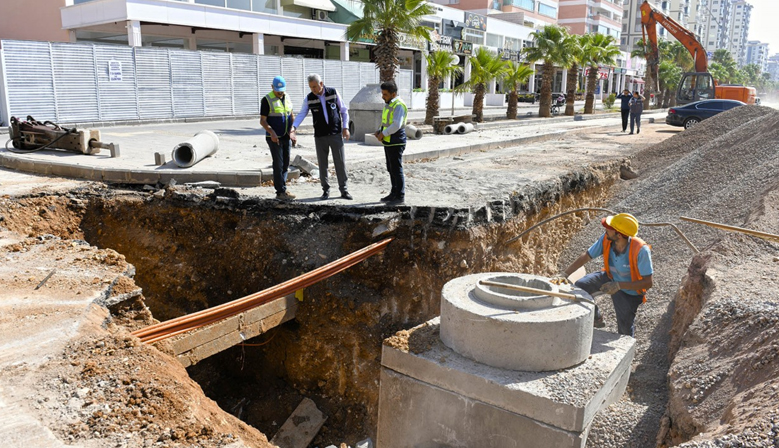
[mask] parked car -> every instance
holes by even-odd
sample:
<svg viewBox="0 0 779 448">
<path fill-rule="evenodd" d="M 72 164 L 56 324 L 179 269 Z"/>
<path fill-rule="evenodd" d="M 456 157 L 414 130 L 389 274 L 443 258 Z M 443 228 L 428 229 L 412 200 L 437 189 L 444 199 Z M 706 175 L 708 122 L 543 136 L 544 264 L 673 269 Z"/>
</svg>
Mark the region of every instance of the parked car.
<svg viewBox="0 0 779 448">
<path fill-rule="evenodd" d="M 666 124 L 674 126 L 683 126 L 686 130 L 697 124 L 704 119 L 709 118 L 717 114 L 736 107 L 745 105 L 745 103 L 736 100 L 714 99 L 690 103 L 683 106 L 674 107 L 669 109 L 666 119 Z"/>
</svg>

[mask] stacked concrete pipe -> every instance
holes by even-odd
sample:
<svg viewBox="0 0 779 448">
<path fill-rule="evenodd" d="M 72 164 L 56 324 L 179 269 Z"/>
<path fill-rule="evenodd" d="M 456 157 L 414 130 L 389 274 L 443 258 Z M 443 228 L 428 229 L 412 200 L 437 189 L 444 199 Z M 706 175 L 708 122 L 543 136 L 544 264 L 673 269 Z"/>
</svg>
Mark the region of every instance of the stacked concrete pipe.
<svg viewBox="0 0 779 448">
<path fill-rule="evenodd" d="M 406 133 L 408 139 L 413 140 L 418 140 L 422 138 L 423 134 L 421 130 L 412 125 L 406 125 L 405 129 Z"/>
<path fill-rule="evenodd" d="M 459 125 L 457 124 L 448 124 L 444 129 L 444 133 L 448 135 L 456 133 L 458 129 Z"/>
<path fill-rule="evenodd" d="M 216 134 L 207 130 L 199 132 L 189 139 L 175 146 L 172 152 L 172 157 L 175 164 L 180 167 L 184 168 L 191 167 L 203 159 L 214 154 L 218 151 L 219 144 L 219 140 Z"/>
<path fill-rule="evenodd" d="M 460 123 L 458 127 L 457 128 L 457 133 L 460 134 L 466 134 L 472 132 L 474 129 L 474 125 L 471 123 Z"/>
</svg>

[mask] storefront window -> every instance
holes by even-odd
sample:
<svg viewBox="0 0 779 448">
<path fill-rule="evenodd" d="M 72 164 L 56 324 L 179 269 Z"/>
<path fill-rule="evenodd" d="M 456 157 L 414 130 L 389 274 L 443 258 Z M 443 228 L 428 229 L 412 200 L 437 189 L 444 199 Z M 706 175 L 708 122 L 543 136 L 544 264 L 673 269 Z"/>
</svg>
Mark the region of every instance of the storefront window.
<svg viewBox="0 0 779 448">
<path fill-rule="evenodd" d="M 252 11 L 258 12 L 262 12 L 274 14 L 277 12 L 276 7 L 276 0 L 252 0 Z"/>
<path fill-rule="evenodd" d="M 252 4 L 251 0 L 226 0 L 226 6 L 229 8 L 245 10 L 252 10 Z"/>
<path fill-rule="evenodd" d="M 475 44 L 482 45 L 484 44 L 484 37 L 485 33 L 483 32 L 470 29 L 464 29 L 463 33 L 464 41 L 471 42 Z"/>
<path fill-rule="evenodd" d="M 503 46 L 503 36 L 489 33 L 487 33 L 486 36 L 486 45 L 492 47 L 498 48 L 502 48 Z"/>
<path fill-rule="evenodd" d="M 522 49 L 522 41 L 523 40 L 514 38 L 508 37 L 506 37 L 505 40 L 504 44 L 504 48 L 515 51 L 518 51 Z"/>
</svg>

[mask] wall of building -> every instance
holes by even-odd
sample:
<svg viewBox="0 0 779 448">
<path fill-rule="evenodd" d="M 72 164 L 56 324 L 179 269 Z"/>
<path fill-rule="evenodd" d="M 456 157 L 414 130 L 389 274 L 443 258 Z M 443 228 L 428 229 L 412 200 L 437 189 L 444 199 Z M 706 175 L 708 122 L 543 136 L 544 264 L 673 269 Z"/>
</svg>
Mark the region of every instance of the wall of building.
<svg viewBox="0 0 779 448">
<path fill-rule="evenodd" d="M 0 39 L 9 39 L 65 42 L 69 41 L 69 32 L 62 29 L 60 12 L 59 8 L 65 6 L 65 0 L 2 0 L 0 7 Z"/>
</svg>

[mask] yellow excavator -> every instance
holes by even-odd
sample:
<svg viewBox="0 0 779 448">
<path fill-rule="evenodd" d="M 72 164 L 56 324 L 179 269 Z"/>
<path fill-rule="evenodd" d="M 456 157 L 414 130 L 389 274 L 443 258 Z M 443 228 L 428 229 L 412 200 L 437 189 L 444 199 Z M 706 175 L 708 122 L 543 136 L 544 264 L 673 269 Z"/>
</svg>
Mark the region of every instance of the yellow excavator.
<svg viewBox="0 0 779 448">
<path fill-rule="evenodd" d="M 720 85 L 708 71 L 708 58 L 704 47 L 696 38 L 694 34 L 644 0 L 640 8 L 641 14 L 642 32 L 645 44 L 649 45 L 647 56 L 647 69 L 656 83 L 658 78 L 659 52 L 657 42 L 657 24 L 661 25 L 681 43 L 690 53 L 694 61 L 695 72 L 685 73 L 678 87 L 676 98 L 677 104 L 681 105 L 707 99 L 729 99 L 738 100 L 748 104 L 756 104 L 756 88 L 739 85 Z"/>
</svg>

